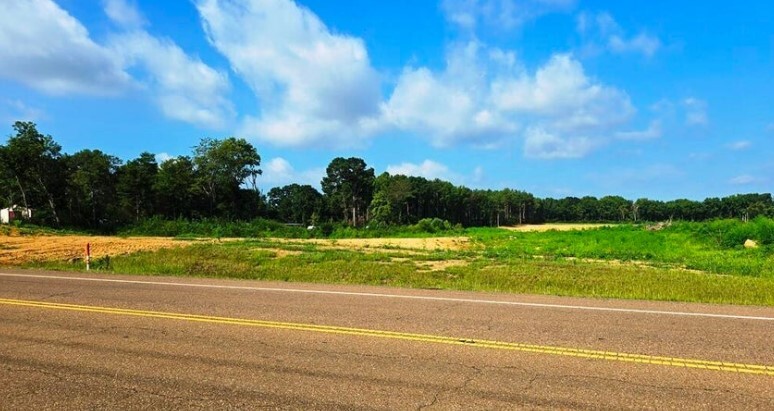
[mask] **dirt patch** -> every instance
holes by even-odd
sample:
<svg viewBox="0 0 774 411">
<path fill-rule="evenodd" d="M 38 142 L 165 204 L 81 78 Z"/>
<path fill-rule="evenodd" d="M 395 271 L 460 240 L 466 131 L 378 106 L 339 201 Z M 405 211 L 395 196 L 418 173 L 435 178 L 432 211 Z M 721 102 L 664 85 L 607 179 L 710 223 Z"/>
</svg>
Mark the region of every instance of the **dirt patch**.
<svg viewBox="0 0 774 411">
<path fill-rule="evenodd" d="M 468 265 L 468 261 L 464 260 L 444 260 L 440 261 L 430 261 L 418 262 L 417 266 L 420 270 L 431 271 L 442 271 L 448 268 L 464 266 Z"/>
<path fill-rule="evenodd" d="M 611 224 L 543 224 L 539 225 L 531 225 L 509 226 L 501 226 L 500 228 L 513 231 L 528 232 L 542 232 L 554 230 L 557 231 L 570 231 L 581 230 L 596 229 L 604 227 L 611 227 Z"/>
<path fill-rule="evenodd" d="M 364 252 L 381 252 L 399 250 L 428 251 L 445 251 L 449 250 L 454 251 L 467 249 L 469 246 L 469 239 L 465 237 L 438 237 L 436 238 L 379 238 L 357 239 L 338 239 L 334 240 L 328 239 L 273 239 L 271 240 L 283 243 L 304 244 L 314 244 L 323 249 L 329 249 L 348 250 Z"/>
<path fill-rule="evenodd" d="M 0 236 L 0 265 L 18 265 L 29 262 L 38 261 L 67 261 L 84 257 L 86 244 L 91 244 L 91 252 L 92 258 L 99 258 L 107 255 L 112 256 L 128 254 L 143 251 L 152 251 L 164 248 L 184 247 L 193 243 L 194 241 L 155 237 L 129 237 L 125 238 L 93 236 Z"/>
<path fill-rule="evenodd" d="M 277 248 L 261 248 L 261 250 L 267 250 L 275 253 L 276 257 L 277 258 L 281 258 L 289 256 L 295 256 L 300 255 L 303 253 L 300 251 L 292 250 L 288 250 Z"/>
</svg>

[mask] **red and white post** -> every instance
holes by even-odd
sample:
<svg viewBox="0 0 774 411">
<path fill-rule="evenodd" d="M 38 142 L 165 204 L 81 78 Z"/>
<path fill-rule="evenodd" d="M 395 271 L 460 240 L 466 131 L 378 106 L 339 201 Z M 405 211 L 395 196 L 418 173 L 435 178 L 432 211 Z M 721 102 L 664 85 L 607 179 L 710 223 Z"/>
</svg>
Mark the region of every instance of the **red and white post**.
<svg viewBox="0 0 774 411">
<path fill-rule="evenodd" d="M 90 243 L 87 243 L 85 248 L 86 256 L 85 260 L 86 262 L 86 270 L 89 271 L 90 269 L 90 261 L 91 257 L 90 248 Z"/>
</svg>

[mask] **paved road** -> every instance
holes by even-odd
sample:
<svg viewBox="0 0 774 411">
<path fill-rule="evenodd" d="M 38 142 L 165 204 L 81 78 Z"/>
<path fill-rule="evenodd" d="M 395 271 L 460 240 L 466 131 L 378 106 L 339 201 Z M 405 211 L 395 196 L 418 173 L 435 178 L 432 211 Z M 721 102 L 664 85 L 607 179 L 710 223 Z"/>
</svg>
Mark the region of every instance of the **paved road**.
<svg viewBox="0 0 774 411">
<path fill-rule="evenodd" d="M 397 409 L 499 409 L 529 408 L 594 409 L 651 408 L 774 409 L 774 309 L 667 303 L 634 302 L 490 294 L 217 280 L 93 275 L 15 271 L 0 271 L 0 409 L 172 409 L 176 408 Z"/>
</svg>

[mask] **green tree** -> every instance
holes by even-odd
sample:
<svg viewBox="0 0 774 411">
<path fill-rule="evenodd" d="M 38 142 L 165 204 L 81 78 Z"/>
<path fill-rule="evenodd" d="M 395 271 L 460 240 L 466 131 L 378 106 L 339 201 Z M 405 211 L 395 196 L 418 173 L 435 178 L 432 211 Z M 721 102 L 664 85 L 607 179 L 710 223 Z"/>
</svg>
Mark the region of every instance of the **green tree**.
<svg viewBox="0 0 774 411">
<path fill-rule="evenodd" d="M 322 189 L 332 208 L 342 212 L 344 220 L 355 226 L 361 221 L 366 219 L 367 209 L 373 195 L 374 173 L 373 168 L 368 168 L 364 160 L 357 158 L 344 158 L 338 157 L 333 160 L 326 169 L 326 176 L 322 181 Z"/>
<path fill-rule="evenodd" d="M 222 140 L 212 139 L 203 139 L 194 150 L 193 162 L 199 189 L 209 198 L 210 212 L 214 214 L 217 209 L 221 214 L 232 215 L 237 214 L 239 209 L 240 187 L 244 184 L 248 184 L 257 192 L 257 178 L 262 172 L 259 167 L 261 159 L 256 149 L 244 139 L 230 137 Z"/>
<path fill-rule="evenodd" d="M 196 190 L 196 180 L 194 172 L 194 166 L 190 157 L 184 156 L 175 158 L 164 161 L 159 167 L 154 186 L 154 190 L 156 193 L 156 203 L 158 208 L 165 217 L 170 218 L 192 217 L 194 209 L 194 194 Z"/>
<path fill-rule="evenodd" d="M 98 150 L 83 150 L 65 158 L 68 170 L 67 194 L 70 212 L 75 221 L 93 228 L 103 228 L 108 227 L 115 223 L 113 212 L 117 204 L 116 189 L 116 172 L 121 162 L 117 157 L 106 154 Z"/>
<path fill-rule="evenodd" d="M 131 160 L 118 169 L 118 191 L 121 207 L 126 215 L 130 215 L 136 221 L 154 214 L 155 183 L 158 172 L 158 165 L 154 155 L 144 151 L 137 159 Z"/>
<path fill-rule="evenodd" d="M 316 189 L 309 185 L 290 184 L 283 187 L 276 187 L 271 189 L 268 193 L 268 203 L 272 214 L 282 221 L 290 223 L 299 223 L 308 224 L 312 222 L 312 216 L 320 213 L 322 204 L 322 196 Z"/>
<path fill-rule="evenodd" d="M 25 207 L 38 207 L 46 204 L 55 224 L 60 226 L 60 220 L 56 204 L 56 195 L 62 184 L 61 146 L 55 142 L 50 135 L 44 135 L 39 132 L 34 122 L 15 122 L 13 126 L 16 134 L 10 137 L 6 145 L 1 152 L 2 156 L 3 170 L 6 180 L 15 186 Z"/>
</svg>

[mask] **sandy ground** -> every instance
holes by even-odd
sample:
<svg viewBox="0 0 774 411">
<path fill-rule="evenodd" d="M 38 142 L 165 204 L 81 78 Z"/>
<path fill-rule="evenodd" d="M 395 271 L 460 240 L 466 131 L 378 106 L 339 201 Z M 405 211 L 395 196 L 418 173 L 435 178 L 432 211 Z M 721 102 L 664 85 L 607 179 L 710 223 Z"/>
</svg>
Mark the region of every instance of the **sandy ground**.
<svg viewBox="0 0 774 411">
<path fill-rule="evenodd" d="M 183 241 L 170 238 L 152 237 L 129 237 L 125 238 L 100 236 L 0 236 L 0 264 L 15 265 L 27 262 L 48 260 L 64 261 L 84 257 L 86 244 L 91 244 L 91 252 L 92 258 L 99 258 L 106 255 L 114 256 L 142 251 L 151 251 L 163 248 L 181 247 L 191 244 L 193 241 Z"/>
<path fill-rule="evenodd" d="M 543 224 L 539 225 L 532 225 L 508 226 L 499 227 L 508 230 L 526 232 L 542 232 L 554 230 L 557 231 L 567 231 L 580 230 L 593 229 L 610 226 L 610 224 Z"/>
<path fill-rule="evenodd" d="M 469 239 L 465 237 L 437 237 L 435 238 L 379 238 L 357 239 L 272 239 L 272 241 L 303 244 L 308 243 L 315 244 L 323 248 L 338 249 L 343 249 L 367 252 L 369 251 L 378 252 L 400 249 L 427 251 L 460 250 L 468 248 L 469 244 Z"/>
</svg>

